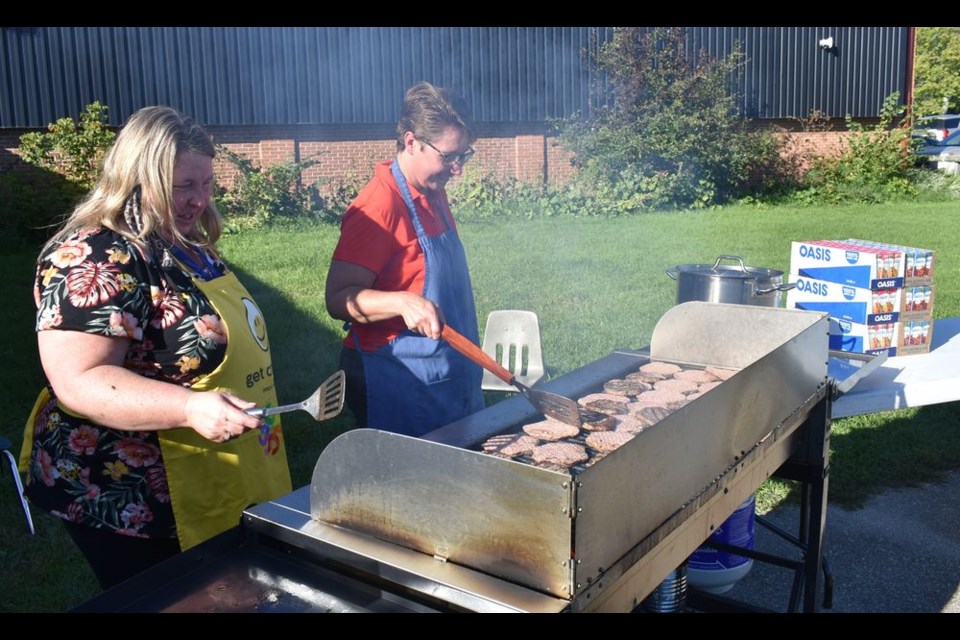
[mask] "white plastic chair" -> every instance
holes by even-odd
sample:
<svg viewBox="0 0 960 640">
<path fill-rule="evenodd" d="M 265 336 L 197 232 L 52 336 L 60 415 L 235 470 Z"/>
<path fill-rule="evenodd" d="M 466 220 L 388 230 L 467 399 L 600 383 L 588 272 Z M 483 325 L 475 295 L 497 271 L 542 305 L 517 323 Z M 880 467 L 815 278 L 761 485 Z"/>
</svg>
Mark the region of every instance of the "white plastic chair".
<svg viewBox="0 0 960 640">
<path fill-rule="evenodd" d="M 545 375 L 538 318 L 536 314 L 530 311 L 514 310 L 496 310 L 489 314 L 484 332 L 482 349 L 502 366 L 511 372 L 519 382 L 530 387 Z M 482 381 L 482 389 L 494 391 L 518 391 L 517 388 L 504 382 L 485 369 Z"/>
<path fill-rule="evenodd" d="M 24 495 L 24 491 L 18 470 L 17 463 L 13 455 L 10 451 L 11 443 L 7 438 L 0 436 L 0 458 L 6 458 L 9 464 L 14 481 L 19 500 L 25 516 L 29 530 L 31 535 L 35 534 L 35 529 L 30 510 L 28 504 Z"/>
</svg>

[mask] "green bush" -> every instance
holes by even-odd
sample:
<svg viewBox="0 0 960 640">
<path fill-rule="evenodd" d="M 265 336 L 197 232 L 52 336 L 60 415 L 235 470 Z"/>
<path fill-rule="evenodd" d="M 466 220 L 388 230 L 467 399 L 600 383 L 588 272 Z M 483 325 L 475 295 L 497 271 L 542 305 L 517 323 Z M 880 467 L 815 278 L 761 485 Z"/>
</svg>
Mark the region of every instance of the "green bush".
<svg viewBox="0 0 960 640">
<path fill-rule="evenodd" d="M 480 165 L 469 165 L 462 176 L 447 185 L 447 193 L 458 219 L 476 221 L 494 220 L 511 217 L 529 219 L 559 216 L 580 217 L 610 214 L 602 211 L 578 184 L 548 184 L 523 182 L 514 177 L 502 180 L 483 170 Z"/>
<path fill-rule="evenodd" d="M 48 125 L 46 132 L 30 132 L 20 136 L 19 151 L 22 159 L 36 169 L 12 172 L 0 175 L 0 235 L 5 245 L 10 246 L 41 242 L 48 238 L 52 231 L 71 211 L 81 197 L 95 185 L 101 171 L 103 158 L 115 139 L 115 133 L 108 128 L 107 107 L 96 101 L 88 105 L 77 121 L 71 118 L 62 118 Z"/>
<path fill-rule="evenodd" d="M 738 113 L 736 96 L 730 89 L 744 59 L 738 51 L 723 59 L 710 58 L 703 51 L 693 57 L 686 49 L 686 32 L 679 27 L 615 28 L 613 39 L 601 47 L 591 61 L 609 81 L 609 92 L 600 97 L 601 104 L 589 118 L 575 117 L 558 123 L 562 144 L 573 152 L 582 187 L 596 196 L 601 207 L 627 213 L 645 209 L 703 207 L 723 203 L 767 185 L 779 166 L 779 141 L 768 131 L 750 131 L 744 118 Z"/>
<path fill-rule="evenodd" d="M 35 166 L 58 173 L 85 192 L 94 187 L 99 177 L 104 157 L 117 135 L 108 128 L 108 108 L 96 101 L 86 107 L 78 122 L 70 118 L 62 118 L 47 126 L 48 133 L 31 132 L 21 136 L 19 150 L 24 161 Z"/>
<path fill-rule="evenodd" d="M 845 151 L 837 157 L 819 157 L 814 160 L 810 169 L 803 178 L 800 190 L 794 195 L 794 199 L 801 202 L 834 203 L 848 202 L 877 203 L 917 195 L 917 189 L 913 182 L 917 174 L 913 170 L 916 158 L 906 106 L 898 105 L 899 93 L 893 93 L 882 101 L 880 123 L 870 126 L 854 122 L 848 114 L 846 121 L 850 134 Z"/>
<path fill-rule="evenodd" d="M 323 220 L 330 222 L 338 222 L 348 207 L 368 180 L 368 178 L 363 178 L 351 172 L 340 178 L 329 181 L 324 185 L 322 198 Z"/>
<path fill-rule="evenodd" d="M 257 166 L 250 160 L 222 146 L 218 146 L 217 154 L 225 158 L 238 170 L 232 188 L 216 195 L 216 203 L 227 224 L 227 229 L 254 228 L 268 224 L 278 219 L 305 217 L 321 218 L 323 213 L 322 201 L 316 184 L 302 186 L 303 172 L 316 164 L 315 160 L 289 161 L 264 167 Z"/>
</svg>

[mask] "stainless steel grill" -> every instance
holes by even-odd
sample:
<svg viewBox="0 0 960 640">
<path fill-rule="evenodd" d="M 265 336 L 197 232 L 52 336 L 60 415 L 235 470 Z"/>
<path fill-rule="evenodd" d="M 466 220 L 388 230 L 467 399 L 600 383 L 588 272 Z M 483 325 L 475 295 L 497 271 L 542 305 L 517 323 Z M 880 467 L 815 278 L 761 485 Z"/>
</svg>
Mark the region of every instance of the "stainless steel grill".
<svg viewBox="0 0 960 640">
<path fill-rule="evenodd" d="M 811 502 L 810 553 L 814 555 L 805 573 L 815 592 L 826 497 L 825 477 L 829 426 L 828 319 L 822 314 L 766 307 L 689 302 L 670 309 L 656 325 L 649 349 L 618 351 L 544 385 L 547 391 L 580 398 L 651 360 L 738 369 L 736 374 L 593 464 L 563 472 L 487 455 L 477 449 L 484 440 L 541 418 L 521 396 L 510 399 L 417 439 L 375 430 L 353 430 L 332 441 L 317 460 L 311 484 L 276 501 L 251 507 L 242 515 L 246 544 L 268 545 L 400 598 L 445 611 L 631 611 L 764 481 L 779 470 L 792 469 L 793 476 L 817 483 Z"/>
</svg>

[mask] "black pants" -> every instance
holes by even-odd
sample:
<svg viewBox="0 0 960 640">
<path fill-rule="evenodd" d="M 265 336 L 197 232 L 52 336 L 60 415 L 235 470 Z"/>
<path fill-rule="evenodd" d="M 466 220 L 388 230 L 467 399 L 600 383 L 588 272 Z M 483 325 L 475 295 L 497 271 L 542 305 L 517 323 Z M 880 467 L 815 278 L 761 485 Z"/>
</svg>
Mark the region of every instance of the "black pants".
<svg viewBox="0 0 960 640">
<path fill-rule="evenodd" d="M 166 539 L 153 539 L 132 537 L 69 522 L 63 521 L 65 528 L 90 565 L 100 584 L 101 588 L 105 590 L 180 552 L 179 542 L 176 538 Z"/>
<path fill-rule="evenodd" d="M 345 396 L 346 404 L 354 415 L 358 428 L 366 428 L 367 424 L 366 384 L 362 359 L 360 353 L 353 349 L 344 347 L 341 351 L 339 362 L 339 367 L 344 371 L 346 388 Z"/>
</svg>

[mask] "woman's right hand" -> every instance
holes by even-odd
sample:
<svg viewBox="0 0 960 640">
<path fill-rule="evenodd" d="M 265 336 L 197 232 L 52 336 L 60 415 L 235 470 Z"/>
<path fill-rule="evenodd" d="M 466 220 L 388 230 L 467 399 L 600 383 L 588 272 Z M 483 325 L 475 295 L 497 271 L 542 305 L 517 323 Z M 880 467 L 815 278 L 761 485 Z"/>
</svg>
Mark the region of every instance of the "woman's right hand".
<svg viewBox="0 0 960 640">
<path fill-rule="evenodd" d="M 440 338 L 444 323 L 443 315 L 439 307 L 432 301 L 416 294 L 405 292 L 398 292 L 397 296 L 401 296 L 400 303 L 400 314 L 409 330 L 436 340 Z"/>
<path fill-rule="evenodd" d="M 333 260 L 327 277 L 326 290 L 326 306 L 332 317 L 363 324 L 380 321 L 400 316 L 409 330 L 434 339 L 439 339 L 445 321 L 442 312 L 435 303 L 417 294 L 404 291 L 382 291 L 371 288 L 376 278 L 375 273 L 359 265 Z"/>
<path fill-rule="evenodd" d="M 212 391 L 191 393 L 184 406 L 185 424 L 202 436 L 214 442 L 224 442 L 243 433 L 248 430 L 258 428 L 262 422 L 259 418 L 246 414 L 244 410 L 256 407 L 255 403 L 246 401 L 229 393 Z"/>
<path fill-rule="evenodd" d="M 196 392 L 182 386 L 141 376 L 122 366 L 129 344 L 129 339 L 65 330 L 46 330 L 38 332 L 38 346 L 44 371 L 55 393 L 63 406 L 100 424 L 122 430 L 159 430 L 189 427 L 209 440 L 221 442 L 261 425 L 259 418 L 248 415 L 243 411 L 256 405 L 229 393 L 217 392 Z"/>
</svg>

